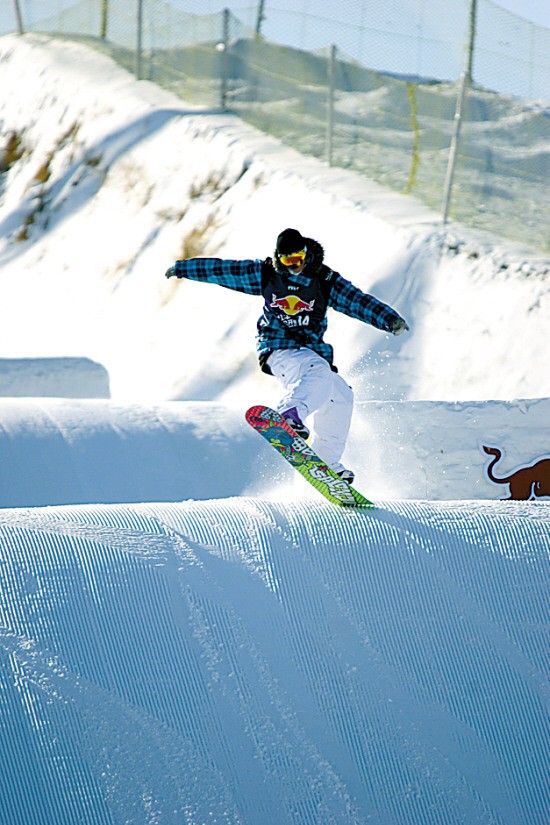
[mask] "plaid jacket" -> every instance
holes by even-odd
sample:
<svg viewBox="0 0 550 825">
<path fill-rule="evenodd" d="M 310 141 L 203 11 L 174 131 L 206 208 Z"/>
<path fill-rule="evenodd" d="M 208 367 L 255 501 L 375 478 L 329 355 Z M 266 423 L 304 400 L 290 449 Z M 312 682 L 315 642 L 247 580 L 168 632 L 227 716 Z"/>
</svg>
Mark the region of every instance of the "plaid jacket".
<svg viewBox="0 0 550 825">
<path fill-rule="evenodd" d="M 390 333 L 393 323 L 401 317 L 395 310 L 370 295 L 363 292 L 322 262 L 311 275 L 307 275 L 308 267 L 299 275 L 293 275 L 287 271 L 285 277 L 291 288 L 299 293 L 300 286 L 308 286 L 313 278 L 319 278 L 326 284 L 327 306 L 352 318 L 359 320 Z M 271 259 L 261 260 L 229 260 L 214 258 L 194 258 L 176 261 L 174 270 L 177 277 L 214 284 L 251 295 L 263 296 L 270 276 L 277 269 Z M 297 331 L 288 329 L 282 322 L 268 300 L 265 300 L 262 314 L 258 321 L 256 342 L 258 354 L 262 368 L 272 351 L 306 346 L 318 353 L 332 365 L 333 359 L 333 348 L 323 340 L 327 325 L 326 312 L 320 323 Z"/>
</svg>

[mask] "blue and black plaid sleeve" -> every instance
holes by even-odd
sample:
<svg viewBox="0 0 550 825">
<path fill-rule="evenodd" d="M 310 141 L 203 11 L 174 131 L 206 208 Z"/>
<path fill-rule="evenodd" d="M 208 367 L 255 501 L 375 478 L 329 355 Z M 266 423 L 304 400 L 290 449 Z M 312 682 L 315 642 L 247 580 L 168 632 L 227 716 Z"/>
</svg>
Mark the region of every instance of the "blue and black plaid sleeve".
<svg viewBox="0 0 550 825">
<path fill-rule="evenodd" d="M 363 292 L 336 272 L 330 295 L 329 304 L 333 309 L 351 317 L 370 324 L 379 329 L 390 332 L 394 323 L 402 317 L 388 305 L 380 301 L 373 296 Z"/>
<path fill-rule="evenodd" d="M 260 295 L 262 291 L 261 275 L 262 271 L 262 260 L 228 260 L 216 258 L 192 258 L 175 261 L 174 270 L 177 277 L 217 284 L 232 290 L 254 295 Z"/>
</svg>

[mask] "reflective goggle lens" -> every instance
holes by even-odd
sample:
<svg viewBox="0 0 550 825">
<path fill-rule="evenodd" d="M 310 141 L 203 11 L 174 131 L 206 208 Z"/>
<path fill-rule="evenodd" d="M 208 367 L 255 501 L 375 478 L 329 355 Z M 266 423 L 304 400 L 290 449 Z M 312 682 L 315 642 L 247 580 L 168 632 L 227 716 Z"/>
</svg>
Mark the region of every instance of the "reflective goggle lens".
<svg viewBox="0 0 550 825">
<path fill-rule="evenodd" d="M 301 264 L 305 261 L 306 255 L 306 249 L 293 253 L 289 255 L 281 255 L 279 256 L 281 263 L 285 266 L 296 266 Z"/>
</svg>

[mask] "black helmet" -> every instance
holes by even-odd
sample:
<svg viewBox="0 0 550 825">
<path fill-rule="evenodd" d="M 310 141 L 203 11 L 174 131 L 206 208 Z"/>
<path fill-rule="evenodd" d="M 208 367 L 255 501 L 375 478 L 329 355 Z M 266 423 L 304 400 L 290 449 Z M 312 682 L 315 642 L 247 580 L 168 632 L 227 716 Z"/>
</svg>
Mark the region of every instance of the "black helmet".
<svg viewBox="0 0 550 825">
<path fill-rule="evenodd" d="M 306 249 L 306 241 L 299 231 L 291 228 L 287 228 L 280 233 L 277 239 L 276 246 L 276 253 L 278 256 L 283 255 L 288 255 Z"/>
</svg>

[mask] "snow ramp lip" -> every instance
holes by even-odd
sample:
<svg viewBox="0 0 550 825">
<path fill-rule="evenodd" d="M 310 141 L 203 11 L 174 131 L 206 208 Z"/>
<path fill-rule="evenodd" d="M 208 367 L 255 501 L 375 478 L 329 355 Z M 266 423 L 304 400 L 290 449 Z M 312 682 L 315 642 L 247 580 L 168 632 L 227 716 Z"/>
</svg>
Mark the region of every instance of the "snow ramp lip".
<svg viewBox="0 0 550 825">
<path fill-rule="evenodd" d="M 0 510 L 0 591 L 3 595 L 1 671 L 4 722 L 0 734 L 3 775 L 0 781 L 0 804 L 16 823 L 121 823 L 126 821 L 257 823 L 411 823 L 546 823 L 550 800 L 547 631 L 549 615 L 550 504 L 515 502 L 392 502 L 368 511 L 349 511 L 308 500 L 287 502 L 234 498 L 173 504 L 93 505 Z"/>
</svg>

